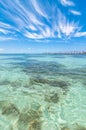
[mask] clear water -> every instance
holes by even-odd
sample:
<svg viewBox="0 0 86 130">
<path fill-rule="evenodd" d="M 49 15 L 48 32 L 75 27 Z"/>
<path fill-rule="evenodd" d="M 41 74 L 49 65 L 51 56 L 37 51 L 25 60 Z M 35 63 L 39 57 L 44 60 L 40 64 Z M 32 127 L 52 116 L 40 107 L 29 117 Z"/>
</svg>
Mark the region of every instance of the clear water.
<svg viewBox="0 0 86 130">
<path fill-rule="evenodd" d="M 34 54 L 10 55 L 6 54 L 8 55 L 0 55 L 0 130 L 86 130 L 86 55 L 57 55 L 51 54 L 47 55 L 43 54 Z"/>
</svg>

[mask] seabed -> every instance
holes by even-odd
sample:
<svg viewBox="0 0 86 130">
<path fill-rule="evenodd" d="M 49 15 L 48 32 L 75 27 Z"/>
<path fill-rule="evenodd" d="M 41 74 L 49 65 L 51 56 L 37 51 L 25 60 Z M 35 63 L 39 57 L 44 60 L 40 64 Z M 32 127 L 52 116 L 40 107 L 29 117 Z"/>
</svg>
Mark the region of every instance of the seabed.
<svg viewBox="0 0 86 130">
<path fill-rule="evenodd" d="M 51 54 L 4 54 L 0 55 L 0 130 L 86 130 L 86 55 L 76 54 L 77 55 Z"/>
</svg>

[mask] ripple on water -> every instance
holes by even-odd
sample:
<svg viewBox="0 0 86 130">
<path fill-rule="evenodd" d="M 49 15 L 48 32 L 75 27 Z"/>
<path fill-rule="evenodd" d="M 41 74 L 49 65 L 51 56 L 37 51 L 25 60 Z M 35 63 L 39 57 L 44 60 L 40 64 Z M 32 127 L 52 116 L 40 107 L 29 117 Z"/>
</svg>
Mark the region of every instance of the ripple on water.
<svg viewBox="0 0 86 130">
<path fill-rule="evenodd" d="M 83 59 L 82 57 L 84 56 L 67 56 L 49 55 L 46 59 L 46 55 L 15 55 L 17 56 L 12 55 L 10 58 L 9 55 L 5 57 L 3 55 L 1 59 L 0 60 L 0 94 L 0 130 L 86 130 L 86 88 L 85 90 L 86 82 L 86 69 L 85 65 L 86 61 L 85 55 Z M 50 61 L 46 62 L 49 57 Z M 70 62 L 69 64 L 67 63 Z"/>
</svg>

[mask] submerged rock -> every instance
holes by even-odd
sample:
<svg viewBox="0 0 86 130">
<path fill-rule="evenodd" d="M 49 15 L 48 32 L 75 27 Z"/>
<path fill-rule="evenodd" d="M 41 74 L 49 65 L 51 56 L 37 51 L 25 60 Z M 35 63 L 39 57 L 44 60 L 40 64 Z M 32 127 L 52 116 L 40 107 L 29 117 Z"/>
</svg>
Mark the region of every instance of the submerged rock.
<svg viewBox="0 0 86 130">
<path fill-rule="evenodd" d="M 30 124 L 29 130 L 41 130 L 41 122 L 38 120 L 33 120 Z"/>
<path fill-rule="evenodd" d="M 68 82 L 61 80 L 56 79 L 58 80 L 54 79 L 56 80 L 52 79 L 54 80 L 51 79 L 47 79 L 39 77 L 34 77 L 36 78 L 32 77 L 34 78 L 30 78 L 30 85 L 39 84 L 47 84 L 54 87 L 59 87 L 64 88 L 69 86 L 70 84 Z"/>
<path fill-rule="evenodd" d="M 65 66 L 62 64 L 60 64 L 56 62 L 52 62 L 42 61 L 32 60 L 25 63 L 21 64 L 17 64 L 23 69 L 21 70 L 27 74 L 31 73 L 29 74 L 33 73 L 31 74 L 44 74 L 47 75 L 45 74 L 50 75 L 54 75 L 52 74 L 57 75 L 60 70 L 64 69 Z"/>
<path fill-rule="evenodd" d="M 31 109 L 22 113 L 20 113 L 18 121 L 18 130 L 41 130 L 41 123 L 40 116 L 41 118 L 41 113 L 40 109 L 35 110 Z"/>
<path fill-rule="evenodd" d="M 45 101 L 51 103 L 58 103 L 60 98 L 58 93 L 55 92 L 53 93 L 53 92 L 45 95 Z"/>
<path fill-rule="evenodd" d="M 75 125 L 75 129 L 73 130 L 86 130 L 86 127 L 78 124 L 77 122 Z"/>
<path fill-rule="evenodd" d="M 0 81 L 0 85 L 9 85 L 11 82 L 7 80 L 2 80 L 4 81 Z"/>
<path fill-rule="evenodd" d="M 41 78 L 38 77 L 34 78 L 30 78 L 30 85 L 38 84 L 41 83 L 39 84 L 44 84 L 48 83 L 48 80 Z"/>
<path fill-rule="evenodd" d="M 10 104 L 5 105 L 7 104 L 3 105 L 2 110 L 2 115 L 11 116 L 13 116 L 14 117 L 19 115 L 19 111 L 17 107 L 13 104 L 9 103 Z"/>
<path fill-rule="evenodd" d="M 62 128 L 60 129 L 62 130 L 71 130 L 71 129 L 65 126 Z"/>
</svg>

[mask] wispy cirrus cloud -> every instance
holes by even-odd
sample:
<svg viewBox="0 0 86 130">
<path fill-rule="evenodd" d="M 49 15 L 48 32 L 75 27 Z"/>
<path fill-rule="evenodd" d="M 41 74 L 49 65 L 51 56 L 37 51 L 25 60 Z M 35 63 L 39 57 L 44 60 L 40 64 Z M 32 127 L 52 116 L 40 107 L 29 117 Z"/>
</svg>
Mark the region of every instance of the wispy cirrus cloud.
<svg viewBox="0 0 86 130">
<path fill-rule="evenodd" d="M 76 34 L 75 32 L 75 37 L 83 37 L 84 36 L 85 37 L 86 36 L 86 32 L 77 32 Z"/>
<path fill-rule="evenodd" d="M 58 30 L 57 28 L 58 32 L 58 36 L 59 38 L 64 37 L 73 37 L 74 33 L 77 31 L 78 31 L 79 28 L 78 23 L 73 22 L 75 21 L 70 22 L 61 12 L 62 11 L 58 11 L 58 15 L 59 13 L 58 17 L 59 21 L 58 19 Z"/>
<path fill-rule="evenodd" d="M 73 8 L 75 8 L 76 4 L 71 0 L 55 0 L 55 2 L 51 1 L 48 1 L 44 0 L 43 4 L 41 0 L 41 3 L 40 0 L 24 0 L 26 1 L 17 0 L 13 1 L 9 0 L 6 1 L 2 0 L 0 2 L 0 13 L 2 17 L 1 19 L 0 17 L 0 32 L 2 41 L 5 37 L 7 40 L 12 38 L 16 39 L 15 35 L 15 33 L 17 37 L 20 35 L 25 38 L 32 39 L 56 38 L 60 38 L 61 39 L 65 37 L 68 38 L 74 37 L 75 33 L 78 38 L 79 34 L 78 34 L 81 30 L 82 31 L 78 21 L 73 19 L 73 18 L 69 20 L 68 15 L 63 13 L 62 12 L 60 7 L 62 7 L 62 9 L 67 8 L 68 14 L 70 11 L 70 15 L 72 15 L 72 17 L 76 15 L 80 16 L 81 14 L 81 12 L 77 11 L 74 10 L 76 9 L 71 9 Z M 69 11 L 68 6 L 72 6 L 71 7 Z M 4 21 L 3 19 L 4 16 Z M 55 3 L 56 1 L 56 5 Z M 83 35 L 85 35 L 84 33 Z M 62 5 L 64 6 L 61 6 Z"/>
<path fill-rule="evenodd" d="M 6 34 L 10 33 L 10 29 L 12 29 L 12 26 L 3 22 L 0 21 L 0 33 L 2 33 L 6 35 Z"/>
<path fill-rule="evenodd" d="M 74 2 L 73 2 L 70 0 L 60 0 L 61 4 L 64 6 L 74 6 L 75 5 Z"/>
<path fill-rule="evenodd" d="M 3 40 L 3 36 L 7 38 L 8 37 L 9 39 L 9 35 L 15 37 L 16 30 L 15 27 L 11 26 L 11 25 L 4 22 L 1 22 L 0 20 L 0 36 L 1 38 L 1 35 Z"/>
<path fill-rule="evenodd" d="M 38 33 L 34 32 L 32 33 L 26 30 L 24 31 L 24 35 L 26 38 L 33 39 L 40 39 L 44 38 L 42 34 L 43 33 L 36 34 Z"/>
<path fill-rule="evenodd" d="M 16 38 L 12 37 L 8 36 L 10 37 L 4 36 L 0 36 L 0 41 L 7 41 L 12 40 L 16 40 Z"/>
<path fill-rule="evenodd" d="M 8 24 L 0 21 L 0 27 L 5 28 L 11 28 L 11 25 Z"/>
<path fill-rule="evenodd" d="M 7 34 L 9 33 L 9 31 L 2 28 L 0 28 L 0 33 Z"/>
<path fill-rule="evenodd" d="M 1 22 L 0 20 L 0 41 L 5 41 L 17 39 L 16 38 L 15 28 L 9 24 L 8 24 L 4 22 Z"/>
<path fill-rule="evenodd" d="M 38 14 L 46 18 L 48 17 L 45 11 L 42 7 L 43 6 L 39 6 L 42 5 L 38 2 L 36 1 L 38 0 L 32 0 L 34 1 L 31 0 L 29 1 L 33 4 L 32 5 Z"/>
<path fill-rule="evenodd" d="M 81 15 L 81 12 L 73 10 L 69 10 L 69 12 L 70 12 L 74 15 Z"/>
</svg>

